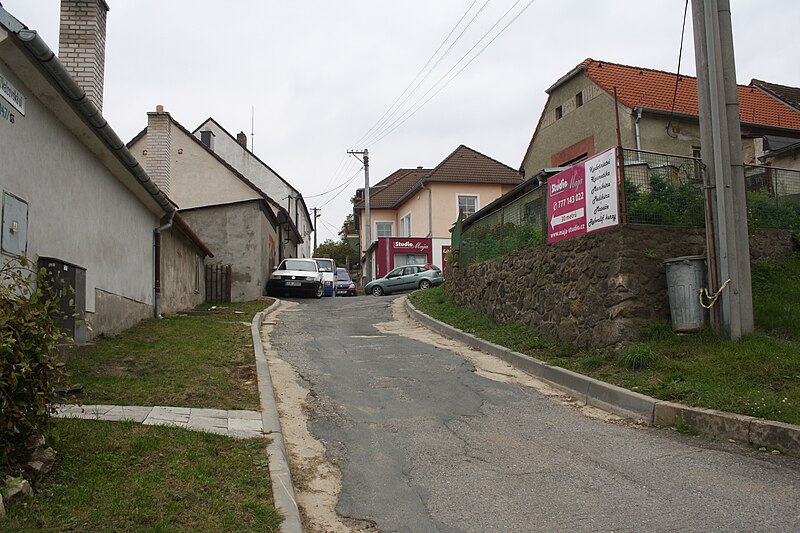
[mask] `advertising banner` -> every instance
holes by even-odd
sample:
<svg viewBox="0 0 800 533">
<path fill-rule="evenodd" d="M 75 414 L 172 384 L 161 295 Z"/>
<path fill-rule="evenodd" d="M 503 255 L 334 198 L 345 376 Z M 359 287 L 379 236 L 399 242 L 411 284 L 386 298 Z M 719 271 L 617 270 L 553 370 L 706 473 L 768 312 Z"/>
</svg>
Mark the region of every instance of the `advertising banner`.
<svg viewBox="0 0 800 533">
<path fill-rule="evenodd" d="M 619 224 L 617 185 L 617 169 L 614 149 L 610 149 L 549 178 L 547 183 L 548 213 L 549 217 L 548 232 L 548 242 L 555 242 Z"/>
</svg>

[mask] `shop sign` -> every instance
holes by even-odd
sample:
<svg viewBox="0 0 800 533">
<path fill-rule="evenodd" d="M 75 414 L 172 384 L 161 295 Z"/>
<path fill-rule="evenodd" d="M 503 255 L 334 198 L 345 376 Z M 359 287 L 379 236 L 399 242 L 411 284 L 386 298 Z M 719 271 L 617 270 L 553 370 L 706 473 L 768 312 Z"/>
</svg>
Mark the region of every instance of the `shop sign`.
<svg viewBox="0 0 800 533">
<path fill-rule="evenodd" d="M 547 191 L 549 214 L 548 242 L 555 242 L 618 224 L 619 217 L 617 195 L 617 179 L 615 149 L 610 149 L 582 163 L 576 165 L 550 178 L 547 183 Z"/>
<path fill-rule="evenodd" d="M 430 242 L 426 242 L 426 240 L 405 239 L 403 240 L 397 240 L 391 243 L 391 251 L 401 253 L 407 252 L 410 253 L 427 253 L 430 249 Z"/>
</svg>

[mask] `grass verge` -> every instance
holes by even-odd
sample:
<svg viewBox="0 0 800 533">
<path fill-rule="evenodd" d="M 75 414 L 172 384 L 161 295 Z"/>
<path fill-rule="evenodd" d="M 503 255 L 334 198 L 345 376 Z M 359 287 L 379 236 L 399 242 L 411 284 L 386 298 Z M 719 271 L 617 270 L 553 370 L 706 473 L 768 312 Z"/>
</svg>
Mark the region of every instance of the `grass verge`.
<svg viewBox="0 0 800 533">
<path fill-rule="evenodd" d="M 442 288 L 414 292 L 410 297 L 417 308 L 435 318 L 479 337 L 553 364 L 660 399 L 796 424 L 800 424 L 800 296 L 800 253 L 782 259 L 761 263 L 753 268 L 753 288 L 756 331 L 737 342 L 720 341 L 710 330 L 691 335 L 676 335 L 668 323 L 654 323 L 644 330 L 645 342 L 631 346 L 618 355 L 610 352 L 578 350 L 548 338 L 522 324 L 497 324 L 486 316 L 467 308 L 456 306 Z"/>
<path fill-rule="evenodd" d="M 95 347 L 67 360 L 66 365 L 72 381 L 83 385 L 83 391 L 79 398 L 83 404 L 156 405 L 229 409 L 257 409 L 259 404 L 250 324 L 254 315 L 268 306 L 270 301 L 261 300 L 252 302 L 218 305 L 214 311 L 202 314 L 170 316 L 161 320 L 149 319 L 115 337 L 98 339 Z M 207 304 L 197 310 L 208 310 Z"/>
<path fill-rule="evenodd" d="M 242 440 L 170 427 L 148 426 L 127 422 L 104 422 L 89 420 L 58 419 L 52 421 L 50 442 L 59 452 L 59 459 L 53 472 L 35 486 L 37 497 L 28 503 L 8 506 L 6 519 L 0 519 L 0 530 L 25 532 L 52 531 L 278 531 L 281 520 L 272 500 L 265 440 Z"/>
</svg>

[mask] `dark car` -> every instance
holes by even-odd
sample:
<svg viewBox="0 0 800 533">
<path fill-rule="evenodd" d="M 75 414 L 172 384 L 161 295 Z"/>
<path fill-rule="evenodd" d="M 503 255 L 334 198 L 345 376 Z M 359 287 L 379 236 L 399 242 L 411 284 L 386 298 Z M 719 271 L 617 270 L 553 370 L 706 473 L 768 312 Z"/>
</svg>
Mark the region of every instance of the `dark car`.
<svg viewBox="0 0 800 533">
<path fill-rule="evenodd" d="M 356 296 L 356 287 L 347 269 L 339 267 L 336 269 L 335 286 L 335 295 Z"/>
<path fill-rule="evenodd" d="M 395 268 L 383 277 L 372 281 L 365 286 L 365 292 L 374 296 L 379 296 L 399 291 L 420 289 L 424 290 L 434 286 L 441 285 L 444 281 L 440 270 L 437 266 L 429 264 L 422 265 L 408 265 Z"/>
</svg>

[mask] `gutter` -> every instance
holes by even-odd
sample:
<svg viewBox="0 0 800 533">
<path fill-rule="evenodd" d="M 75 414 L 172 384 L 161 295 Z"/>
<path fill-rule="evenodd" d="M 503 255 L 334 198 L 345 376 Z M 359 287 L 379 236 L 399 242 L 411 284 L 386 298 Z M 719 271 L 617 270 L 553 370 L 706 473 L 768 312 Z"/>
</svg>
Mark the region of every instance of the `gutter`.
<svg viewBox="0 0 800 533">
<path fill-rule="evenodd" d="M 5 27 L 20 40 L 26 51 L 33 57 L 50 80 L 57 87 L 74 110 L 145 189 L 167 215 L 173 213 L 176 209 L 166 196 L 154 183 L 92 102 L 88 98 L 85 93 L 76 83 L 52 51 L 36 31 L 28 29 L 0 6 L 0 24 Z"/>
<path fill-rule="evenodd" d="M 162 319 L 161 308 L 161 270 L 160 266 L 161 260 L 161 254 L 160 250 L 161 244 L 161 232 L 172 228 L 174 218 L 177 212 L 173 211 L 170 215 L 167 223 L 153 230 L 154 238 L 154 316 L 158 319 Z"/>
<path fill-rule="evenodd" d="M 638 106 L 633 109 L 637 114 L 635 121 L 635 134 L 636 150 L 641 151 L 640 123 L 642 116 L 642 107 Z"/>
</svg>

